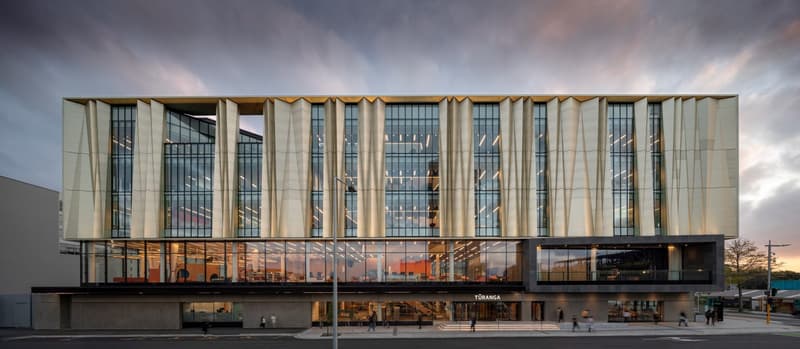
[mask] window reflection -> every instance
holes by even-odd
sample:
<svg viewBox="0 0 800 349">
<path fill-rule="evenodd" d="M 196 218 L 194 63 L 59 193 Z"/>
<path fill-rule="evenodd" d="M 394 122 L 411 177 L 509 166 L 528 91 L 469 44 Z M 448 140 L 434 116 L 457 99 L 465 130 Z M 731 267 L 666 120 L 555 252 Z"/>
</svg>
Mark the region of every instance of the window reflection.
<svg viewBox="0 0 800 349">
<path fill-rule="evenodd" d="M 634 111 L 632 103 L 608 103 L 609 142 L 611 166 L 613 211 L 613 228 L 615 236 L 631 236 L 635 234 L 634 196 L 635 198 L 634 173 L 635 146 L 634 141 Z"/>
<path fill-rule="evenodd" d="M 386 232 L 387 237 L 439 236 L 439 125 L 437 104 L 388 104 L 385 111 L 385 150 Z M 404 278 L 404 271 L 387 270 L 388 275 L 392 275 L 394 279 Z"/>
<path fill-rule="evenodd" d="M 475 236 L 500 236 L 499 214 L 500 208 L 500 180 L 501 176 L 500 159 L 501 140 L 500 135 L 499 103 L 475 103 L 473 107 L 473 132 L 475 199 Z"/>
<path fill-rule="evenodd" d="M 83 274 L 80 280 L 84 283 L 160 283 L 310 283 L 331 282 L 333 275 L 333 241 L 238 241 L 234 242 L 212 241 L 147 241 L 84 242 L 81 247 Z M 339 282 L 350 283 L 375 282 L 472 282 L 477 283 L 522 282 L 522 254 L 520 241 L 488 240 L 477 241 L 459 240 L 372 240 L 368 241 L 345 241 L 337 244 Z"/>
</svg>

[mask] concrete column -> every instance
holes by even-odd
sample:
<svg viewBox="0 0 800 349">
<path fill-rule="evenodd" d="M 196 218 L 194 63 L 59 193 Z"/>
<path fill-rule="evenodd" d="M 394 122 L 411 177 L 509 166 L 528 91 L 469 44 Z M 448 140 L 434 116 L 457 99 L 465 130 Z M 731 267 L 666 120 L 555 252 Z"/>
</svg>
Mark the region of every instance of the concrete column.
<svg viewBox="0 0 800 349">
<path fill-rule="evenodd" d="M 217 113 L 215 143 L 213 202 L 212 237 L 219 238 L 230 238 L 236 236 L 237 205 L 238 187 L 239 179 L 237 173 L 237 147 L 239 132 L 239 116 L 238 105 L 230 100 L 219 100 L 217 106 Z"/>
<path fill-rule="evenodd" d="M 132 207 L 130 233 L 131 238 L 157 238 L 161 236 L 164 218 L 163 207 L 163 150 L 166 139 L 166 120 L 164 108 L 162 104 L 154 100 L 149 103 L 139 100 L 137 104 L 137 116 L 135 128 L 132 191 Z"/>
<path fill-rule="evenodd" d="M 357 237 L 385 237 L 385 165 L 384 144 L 385 106 L 383 100 L 377 99 L 371 102 L 365 98 L 359 104 L 358 136 L 359 142 L 357 196 L 358 214 Z"/>
<path fill-rule="evenodd" d="M 298 238 L 307 237 L 310 233 L 310 216 L 306 214 L 311 210 L 311 190 L 309 178 L 310 172 L 311 130 L 311 104 L 303 98 L 289 102 L 279 99 L 267 101 L 264 106 L 265 125 L 264 148 L 262 159 L 262 194 L 261 237 L 283 238 L 288 237 Z"/>
<path fill-rule="evenodd" d="M 653 236 L 655 233 L 653 197 L 652 154 L 649 144 L 651 141 L 649 137 L 649 123 L 648 102 L 646 98 L 642 98 L 634 103 L 634 138 L 636 181 L 636 212 L 637 220 L 636 225 L 637 235 L 646 236 Z"/>
<path fill-rule="evenodd" d="M 526 98 L 520 98 L 514 101 L 508 98 L 500 102 L 501 167 L 500 186 L 501 207 L 500 214 L 500 223 L 503 237 L 530 236 L 536 236 L 536 219 L 529 216 L 536 214 L 535 205 L 535 173 L 532 165 L 535 161 L 535 155 L 532 143 L 524 140 L 533 138 L 533 115 L 532 102 Z"/>
<path fill-rule="evenodd" d="M 682 249 L 680 245 L 669 245 L 668 250 L 669 280 L 680 280 L 682 275 Z"/>
<path fill-rule="evenodd" d="M 93 100 L 84 105 L 64 100 L 63 105 L 63 194 L 62 199 L 64 204 L 63 221 L 66 238 L 104 238 L 110 228 L 110 169 L 109 165 L 110 155 L 110 106 L 102 102 Z"/>
<path fill-rule="evenodd" d="M 345 103 L 337 99 L 330 99 L 325 102 L 325 134 L 323 168 L 323 211 L 327 214 L 323 214 L 323 237 L 332 237 L 333 215 L 333 203 L 338 199 L 338 221 L 337 225 L 338 237 L 344 237 L 345 223 L 345 194 L 346 188 L 340 184 L 338 192 L 335 192 L 336 184 L 334 177 L 338 177 L 344 180 L 344 153 Z"/>
<path fill-rule="evenodd" d="M 472 102 L 466 98 L 460 101 L 452 98 L 443 100 L 439 103 L 440 151 L 440 229 L 442 237 L 459 237 L 474 236 L 475 226 L 475 196 L 473 134 Z"/>
</svg>

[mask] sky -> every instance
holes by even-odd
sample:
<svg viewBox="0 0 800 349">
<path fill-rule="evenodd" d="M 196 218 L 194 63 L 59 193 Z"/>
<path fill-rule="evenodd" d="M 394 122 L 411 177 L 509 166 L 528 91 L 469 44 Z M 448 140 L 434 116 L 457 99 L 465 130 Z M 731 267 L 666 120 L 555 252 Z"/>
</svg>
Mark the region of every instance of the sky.
<svg viewBox="0 0 800 349">
<path fill-rule="evenodd" d="M 537 94 L 736 94 L 740 95 L 740 235 L 763 245 L 768 239 L 793 245 L 776 250 L 786 269 L 800 270 L 800 12 L 800 1 L 420 1 L 74 1 L 0 0 L 0 161 L 0 175 L 54 189 L 61 190 L 61 100 L 70 96 L 289 95 L 392 94 L 396 95 Z"/>
</svg>

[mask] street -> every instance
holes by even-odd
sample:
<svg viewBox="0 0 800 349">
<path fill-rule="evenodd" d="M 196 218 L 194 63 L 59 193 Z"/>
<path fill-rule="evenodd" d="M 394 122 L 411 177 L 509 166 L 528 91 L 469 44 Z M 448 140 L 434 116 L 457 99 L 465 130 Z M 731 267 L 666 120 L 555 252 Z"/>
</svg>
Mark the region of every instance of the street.
<svg viewBox="0 0 800 349">
<path fill-rule="evenodd" d="M 797 348 L 800 343 L 800 332 L 780 334 L 696 336 L 587 337 L 509 338 L 435 339 L 385 339 L 353 340 L 341 339 L 339 344 L 341 348 L 365 349 L 402 349 L 483 348 L 526 349 L 535 348 L 539 349 L 590 348 L 613 348 L 617 349 L 632 348 L 641 349 L 692 348 L 712 349 L 787 348 Z M 254 348 L 329 348 L 332 343 L 328 340 L 300 340 L 288 338 L 269 337 L 249 338 L 230 337 L 222 338 L 210 336 L 203 338 L 175 338 L 163 339 L 139 338 L 101 339 L 36 339 L 1 341 L 0 347 L 9 349 L 24 348 L 110 348 L 119 349 L 148 347 L 148 349 L 173 348 L 235 348 L 239 349 Z"/>
</svg>

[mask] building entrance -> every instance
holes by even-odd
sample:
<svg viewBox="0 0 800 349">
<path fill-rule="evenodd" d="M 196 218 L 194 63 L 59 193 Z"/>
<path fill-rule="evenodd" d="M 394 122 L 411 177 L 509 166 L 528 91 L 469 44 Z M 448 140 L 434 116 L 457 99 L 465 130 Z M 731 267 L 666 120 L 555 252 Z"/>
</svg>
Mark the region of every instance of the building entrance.
<svg viewBox="0 0 800 349">
<path fill-rule="evenodd" d="M 498 320 L 511 321 L 521 321 L 520 309 L 521 302 L 505 302 L 499 301 L 497 302 L 453 302 L 454 312 L 454 321 L 469 321 L 473 315 L 476 317 L 477 321 L 494 321 Z"/>
</svg>

